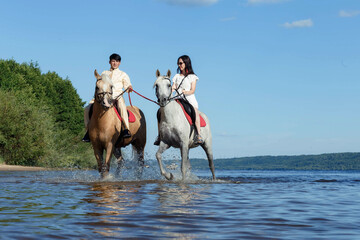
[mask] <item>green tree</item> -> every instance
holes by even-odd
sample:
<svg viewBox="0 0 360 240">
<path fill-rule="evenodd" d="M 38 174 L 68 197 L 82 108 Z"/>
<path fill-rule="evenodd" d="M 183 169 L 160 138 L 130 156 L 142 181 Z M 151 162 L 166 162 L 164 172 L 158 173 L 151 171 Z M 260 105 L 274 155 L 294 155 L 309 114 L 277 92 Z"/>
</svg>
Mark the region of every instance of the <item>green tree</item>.
<svg viewBox="0 0 360 240">
<path fill-rule="evenodd" d="M 28 96 L 27 92 L 16 91 L 16 97 L 13 92 L 6 92 L 0 89 L 0 151 L 5 163 L 9 164 L 30 165 L 42 165 L 43 158 L 51 153 L 51 150 L 54 145 L 53 139 L 51 138 L 54 128 L 53 118 L 48 114 L 48 110 L 46 106 L 41 106 L 34 104 L 26 98 L 19 96 L 23 94 Z"/>
<path fill-rule="evenodd" d="M 75 167 L 80 168 L 84 167 L 91 168 L 96 166 L 96 162 L 90 145 L 80 142 L 81 138 L 84 133 L 83 122 L 83 105 L 84 105 L 69 79 L 63 79 L 53 71 L 42 75 L 38 63 L 21 64 L 17 63 L 13 60 L 0 60 L 0 160 L 9 164 L 57 167 Z"/>
</svg>

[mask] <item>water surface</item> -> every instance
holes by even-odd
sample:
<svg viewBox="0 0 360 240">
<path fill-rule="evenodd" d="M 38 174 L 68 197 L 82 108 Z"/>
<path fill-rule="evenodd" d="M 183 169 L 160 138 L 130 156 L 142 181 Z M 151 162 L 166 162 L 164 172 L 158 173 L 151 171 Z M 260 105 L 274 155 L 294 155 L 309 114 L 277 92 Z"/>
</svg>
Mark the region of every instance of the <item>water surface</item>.
<svg viewBox="0 0 360 240">
<path fill-rule="evenodd" d="M 185 183 L 164 181 L 158 174 L 148 175 L 142 180 L 113 178 L 107 181 L 100 181 L 96 171 L 54 171 L 32 172 L 0 172 L 0 239 L 92 239 L 96 238 L 181 239 L 360 239 L 360 172 L 283 171 L 221 171 L 216 171 L 218 180 L 214 182 L 210 180 L 210 171 L 200 171 L 194 172 L 200 179 Z"/>
</svg>

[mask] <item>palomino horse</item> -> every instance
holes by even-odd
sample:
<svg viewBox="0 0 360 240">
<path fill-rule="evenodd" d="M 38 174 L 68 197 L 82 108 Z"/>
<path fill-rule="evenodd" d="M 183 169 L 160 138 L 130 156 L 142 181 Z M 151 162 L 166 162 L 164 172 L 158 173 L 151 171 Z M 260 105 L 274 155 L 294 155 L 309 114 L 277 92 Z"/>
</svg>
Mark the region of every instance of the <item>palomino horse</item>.
<svg viewBox="0 0 360 240">
<path fill-rule="evenodd" d="M 181 163 L 182 179 L 184 180 L 187 176 L 188 172 L 191 168 L 188 153 L 189 155 L 189 149 L 199 146 L 194 143 L 194 131 L 192 131 L 189 123 L 185 116 L 181 106 L 175 101 L 171 97 L 172 92 L 171 87 L 171 81 L 170 79 L 171 73 L 169 69 L 166 76 L 161 76 L 159 70 L 157 70 L 156 75 L 157 79 L 154 84 L 156 90 L 156 94 L 160 108 L 159 136 L 160 140 L 160 144 L 156 156 L 160 169 L 161 173 L 166 179 L 171 180 L 173 179 L 173 175 L 165 170 L 162 164 L 162 153 L 170 147 L 180 148 L 182 161 Z M 212 139 L 209 121 L 206 115 L 200 112 L 200 114 L 206 122 L 206 126 L 201 128 L 201 135 L 205 142 L 201 146 L 206 153 L 213 179 L 215 180 L 212 146 Z"/>
<path fill-rule="evenodd" d="M 105 74 L 99 75 L 95 69 L 94 75 L 97 79 L 95 93 L 95 101 L 93 105 L 93 111 L 89 126 L 89 135 L 94 151 L 95 156 L 98 164 L 98 169 L 102 177 L 105 177 L 108 173 L 110 169 L 110 161 L 113 153 L 117 159 L 119 168 L 123 163 L 121 152 L 121 148 L 131 144 L 139 162 L 140 166 L 144 166 L 144 150 L 146 142 L 146 123 L 144 115 L 140 109 L 134 106 L 127 106 L 128 111 L 132 112 L 136 118 L 135 122 L 130 122 L 129 129 L 132 135 L 131 138 L 123 139 L 117 143 L 117 140 L 121 133 L 122 122 L 118 117 L 114 105 L 115 102 L 112 97 L 113 93 L 113 85 L 109 76 Z M 106 152 L 105 161 L 103 161 L 103 155 L 104 149 Z"/>
</svg>

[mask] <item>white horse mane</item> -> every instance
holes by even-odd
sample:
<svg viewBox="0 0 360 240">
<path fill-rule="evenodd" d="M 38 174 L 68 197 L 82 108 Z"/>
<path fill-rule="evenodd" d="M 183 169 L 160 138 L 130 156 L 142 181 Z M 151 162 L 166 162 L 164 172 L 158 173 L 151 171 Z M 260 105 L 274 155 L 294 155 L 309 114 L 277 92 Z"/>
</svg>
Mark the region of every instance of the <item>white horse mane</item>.
<svg viewBox="0 0 360 240">
<path fill-rule="evenodd" d="M 101 76 L 102 79 L 100 80 L 102 80 L 106 83 L 110 84 L 112 87 L 113 84 L 111 79 L 109 75 L 105 73 L 104 72 Z"/>
</svg>

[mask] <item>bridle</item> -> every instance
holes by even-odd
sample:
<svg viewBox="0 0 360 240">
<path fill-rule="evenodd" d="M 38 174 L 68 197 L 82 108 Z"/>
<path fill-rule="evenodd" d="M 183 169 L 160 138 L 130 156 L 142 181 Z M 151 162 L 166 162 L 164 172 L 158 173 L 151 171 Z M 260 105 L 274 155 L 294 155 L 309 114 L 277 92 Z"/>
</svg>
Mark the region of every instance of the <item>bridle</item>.
<svg viewBox="0 0 360 240">
<path fill-rule="evenodd" d="M 97 102 L 101 105 L 106 108 L 109 108 L 113 106 L 112 92 L 100 92 L 95 94 L 95 98 L 96 102 Z M 110 105 L 110 107 L 103 106 L 102 101 L 103 103 L 104 98 L 107 98 Z"/>
<path fill-rule="evenodd" d="M 171 98 L 172 92 L 171 90 L 169 96 L 168 95 L 165 99 L 165 104 L 160 105 L 160 107 L 164 107 L 173 100 L 176 99 L 180 98 L 182 94 L 183 95 L 184 95 L 183 93 L 179 94 L 178 90 L 179 88 L 179 87 L 176 89 L 175 90 L 177 93 L 177 95 L 172 97 Z M 168 80 L 171 84 L 171 79 L 169 77 L 165 77 L 165 78 L 162 79 L 164 80 Z M 170 83 L 170 87 L 171 89 L 171 85 Z M 159 103 L 159 99 L 158 97 L 158 101 Z"/>
<path fill-rule="evenodd" d="M 96 94 L 95 97 L 95 99 L 100 105 L 101 103 L 105 97 L 105 96 L 109 99 L 109 103 L 112 107 L 114 102 L 113 100 L 117 101 L 129 88 L 129 87 L 127 88 L 121 93 L 113 99 L 112 97 L 113 93 L 112 91 L 110 92 L 101 92 Z"/>
<path fill-rule="evenodd" d="M 159 103 L 160 107 L 165 107 L 168 103 L 175 99 L 177 99 L 182 98 L 186 100 L 185 94 L 183 93 L 180 94 L 179 91 L 178 91 L 183 81 L 187 76 L 185 76 L 182 80 L 179 85 L 175 90 L 177 94 L 178 95 L 176 95 L 172 97 L 171 98 L 172 91 L 170 91 L 169 97 L 165 98 L 165 104 L 162 105 L 164 106 L 161 106 Z M 171 84 L 171 79 L 169 77 L 165 77 L 164 80 L 169 80 Z"/>
<path fill-rule="evenodd" d="M 105 97 L 106 95 L 108 98 L 110 94 L 110 98 L 112 96 L 112 92 L 99 92 L 101 93 L 97 93 L 95 98 L 98 102 L 102 101 Z"/>
</svg>

